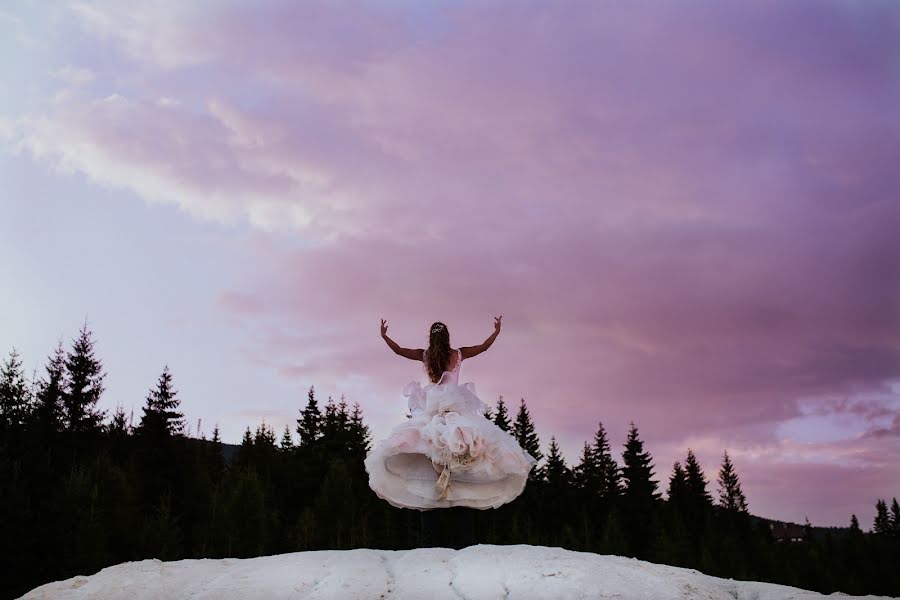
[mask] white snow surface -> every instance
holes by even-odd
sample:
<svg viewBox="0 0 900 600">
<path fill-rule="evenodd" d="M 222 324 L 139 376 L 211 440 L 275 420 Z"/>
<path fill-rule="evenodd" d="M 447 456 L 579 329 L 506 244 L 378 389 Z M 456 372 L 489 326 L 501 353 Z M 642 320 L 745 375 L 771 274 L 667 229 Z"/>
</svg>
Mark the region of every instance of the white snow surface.
<svg viewBox="0 0 900 600">
<path fill-rule="evenodd" d="M 24 595 L 22 599 L 126 599 L 132 600 L 177 598 L 230 600 L 235 599 L 489 599 L 668 599 L 743 600 L 806 599 L 826 597 L 814 592 L 776 584 L 716 578 L 695 570 L 651 563 L 632 558 L 572 551 L 561 548 L 525 545 L 479 545 L 462 549 L 428 548 L 395 551 L 370 549 L 310 551 L 244 559 L 188 559 L 166 562 L 155 559 L 124 563 L 103 569 L 95 574 L 45 584 Z M 837 592 L 827 597 L 849 597 Z"/>
</svg>

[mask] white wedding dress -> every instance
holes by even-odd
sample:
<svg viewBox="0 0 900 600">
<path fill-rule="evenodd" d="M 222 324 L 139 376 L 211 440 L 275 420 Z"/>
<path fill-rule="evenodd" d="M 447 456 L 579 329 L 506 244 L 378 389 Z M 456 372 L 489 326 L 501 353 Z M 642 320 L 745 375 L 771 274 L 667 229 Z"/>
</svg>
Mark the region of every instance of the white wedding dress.
<svg viewBox="0 0 900 600">
<path fill-rule="evenodd" d="M 458 359 L 454 369 L 443 373 L 438 383 L 429 383 L 423 387 L 417 380 L 405 386 L 403 394 L 408 400 L 411 418 L 393 428 L 386 438 L 376 442 L 364 461 L 370 486 L 379 497 L 396 507 L 422 510 L 463 506 L 481 509 L 496 508 L 518 497 L 523 491 L 529 473 L 538 461 L 519 445 L 515 438 L 483 415 L 488 407 L 476 394 L 473 382 L 458 384 L 462 355 L 457 349 Z"/>
</svg>

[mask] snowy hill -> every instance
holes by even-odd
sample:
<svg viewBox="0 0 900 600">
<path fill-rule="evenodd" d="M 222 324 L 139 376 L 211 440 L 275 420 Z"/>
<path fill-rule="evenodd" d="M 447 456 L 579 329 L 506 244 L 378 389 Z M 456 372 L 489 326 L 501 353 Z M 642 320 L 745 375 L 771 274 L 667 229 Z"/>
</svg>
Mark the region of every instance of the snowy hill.
<svg viewBox="0 0 900 600">
<path fill-rule="evenodd" d="M 209 599 L 276 599 L 287 598 L 330 599 L 573 599 L 577 598 L 755 600 L 823 598 L 820 594 L 780 585 L 715 578 L 694 570 L 654 564 L 630 558 L 571 551 L 559 548 L 524 545 L 477 545 L 458 550 L 443 548 L 426 548 L 403 551 L 361 549 L 342 551 L 313 551 L 247 559 L 190 559 L 168 562 L 151 559 L 108 567 L 91 576 L 82 576 L 43 585 L 26 594 L 22 599 L 148 599 L 178 598 Z M 847 596 L 832 593 L 829 598 Z"/>
</svg>

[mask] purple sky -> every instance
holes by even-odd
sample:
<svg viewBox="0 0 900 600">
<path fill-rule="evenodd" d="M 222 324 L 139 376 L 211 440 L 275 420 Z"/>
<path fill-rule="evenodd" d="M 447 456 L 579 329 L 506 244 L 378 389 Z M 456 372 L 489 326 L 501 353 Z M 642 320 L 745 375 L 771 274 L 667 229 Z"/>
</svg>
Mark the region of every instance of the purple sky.
<svg viewBox="0 0 900 600">
<path fill-rule="evenodd" d="M 323 403 L 328 395 L 360 403 L 377 440 L 405 417 L 404 383 L 426 377 L 419 364 L 395 356 L 379 337 L 380 318 L 403 347 L 423 347 L 435 319 L 449 324 L 453 346 L 480 344 L 502 313 L 504 329 L 490 351 L 463 365 L 461 381 L 472 381 L 486 402 L 527 400 L 544 448 L 555 434 L 570 465 L 602 419 L 619 460 L 630 420 L 636 422 L 664 489 L 673 464 L 692 447 L 713 483 L 725 449 L 732 456 L 754 515 L 819 525 L 847 525 L 853 512 L 869 530 L 877 498 L 900 496 L 900 49 L 900 5 L 890 1 L 694 2 L 265 2 L 47 3 L 19 0 L 0 12 L 0 245 L 8 284 L 0 298 L 0 352 L 18 347 L 29 370 L 42 367 L 60 336 L 67 345 L 87 317 L 109 376 L 102 407 L 139 408 L 167 362 L 189 419 L 208 435 L 217 422 L 226 441 L 238 443 L 245 426 L 293 424 L 313 383 Z"/>
</svg>

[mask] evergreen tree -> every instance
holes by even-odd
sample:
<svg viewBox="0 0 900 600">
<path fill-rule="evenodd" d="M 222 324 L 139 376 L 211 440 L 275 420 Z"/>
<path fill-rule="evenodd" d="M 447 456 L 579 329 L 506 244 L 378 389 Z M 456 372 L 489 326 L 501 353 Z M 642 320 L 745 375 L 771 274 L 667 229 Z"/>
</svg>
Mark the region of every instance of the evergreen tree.
<svg viewBox="0 0 900 600">
<path fill-rule="evenodd" d="M 370 431 L 368 425 L 364 424 L 362 410 L 358 402 L 355 402 L 350 417 L 350 421 L 348 426 L 349 436 L 348 451 L 352 455 L 365 457 L 370 449 Z"/>
<path fill-rule="evenodd" d="M 539 461 L 544 457 L 540 450 L 540 443 L 528 410 L 523 397 L 521 401 L 516 420 L 513 427 L 513 435 L 516 439 L 519 445 L 534 458 Z M 532 469 L 529 477 L 536 476 L 537 469 Z"/>
<path fill-rule="evenodd" d="M 688 486 L 686 474 L 679 461 L 675 461 L 672 474 L 669 479 L 669 485 L 667 494 L 670 505 L 680 510 L 686 503 L 688 496 Z"/>
<path fill-rule="evenodd" d="M 141 435 L 147 435 L 155 439 L 183 435 L 185 426 L 184 415 L 178 411 L 180 401 L 177 397 L 177 391 L 173 389 L 171 372 L 166 364 L 155 389 L 151 389 L 147 397 L 140 422 L 136 431 Z"/>
<path fill-rule="evenodd" d="M 105 411 L 98 410 L 96 406 L 104 390 L 104 380 L 106 375 L 102 370 L 102 364 L 94 355 L 94 340 L 85 320 L 71 351 L 67 355 L 65 363 L 67 371 L 68 388 L 63 397 L 65 428 L 72 432 L 98 432 L 106 415 Z"/>
<path fill-rule="evenodd" d="M 850 532 L 854 535 L 861 534 L 862 532 L 860 528 L 858 520 L 855 514 L 852 514 L 851 517 Z"/>
<path fill-rule="evenodd" d="M 321 426 L 322 416 L 316 399 L 314 393 L 314 386 L 310 386 L 308 393 L 308 402 L 306 408 L 301 412 L 301 416 L 297 421 L 298 426 L 296 430 L 299 437 L 299 444 L 301 447 L 308 446 L 315 442 L 321 435 Z"/>
<path fill-rule="evenodd" d="M 335 404 L 331 396 L 329 396 L 325 406 L 322 422 L 322 439 L 333 442 L 338 434 L 339 428 L 339 421 L 338 408 Z"/>
<path fill-rule="evenodd" d="M 282 437 L 280 444 L 280 449 L 284 452 L 288 452 L 293 449 L 293 442 L 290 427 L 286 424 L 283 432 Z"/>
<path fill-rule="evenodd" d="M 623 453 L 622 477 L 624 482 L 623 501 L 623 515 L 634 555 L 640 558 L 646 558 L 655 533 L 656 519 L 656 504 L 661 495 L 657 491 L 658 482 L 653 479 L 653 470 L 652 459 L 649 452 L 645 452 L 636 427 L 632 421 Z"/>
<path fill-rule="evenodd" d="M 895 496 L 892 500 L 891 509 L 891 513 L 889 521 L 890 523 L 890 529 L 895 536 L 900 536 L 900 506 Z"/>
<path fill-rule="evenodd" d="M 14 347 L 10 352 L 9 356 L 0 369 L 0 429 L 7 427 L 18 428 L 22 426 L 30 416 L 31 408 L 31 393 L 23 372 L 21 359 L 17 351 Z"/>
<path fill-rule="evenodd" d="M 216 423 L 213 430 L 213 434 L 208 447 L 207 459 L 207 468 L 211 481 L 215 483 L 219 482 L 220 478 L 224 471 L 225 464 L 223 450 L 223 445 L 220 436 L 219 425 Z"/>
<path fill-rule="evenodd" d="M 602 423 L 598 421 L 598 428 L 594 438 L 593 451 L 599 474 L 599 495 L 601 500 L 607 503 L 612 502 L 621 495 L 621 471 L 612 455 L 606 431 Z"/>
<path fill-rule="evenodd" d="M 598 466 L 593 449 L 586 440 L 583 445 L 582 454 L 578 463 L 573 469 L 573 478 L 577 487 L 585 492 L 588 498 L 593 498 L 599 493 L 600 485 L 600 475 Z"/>
<path fill-rule="evenodd" d="M 49 357 L 49 361 L 45 368 L 47 373 L 46 379 L 41 379 L 38 383 L 35 398 L 36 402 L 35 415 L 41 431 L 47 438 L 56 432 L 62 431 L 64 426 L 64 397 L 69 386 L 67 379 L 66 364 L 66 355 L 61 338 L 54 353 Z"/>
<path fill-rule="evenodd" d="M 887 507 L 886 501 L 882 499 L 878 499 L 876 503 L 876 516 L 874 521 L 873 532 L 877 534 L 889 534 L 891 530 L 891 525 Z"/>
<path fill-rule="evenodd" d="M 571 481 L 571 473 L 564 460 L 554 436 L 551 436 L 549 448 L 549 454 L 543 469 L 544 478 L 550 489 L 559 491 L 569 488 Z"/>
<path fill-rule="evenodd" d="M 511 424 L 506 406 L 503 400 L 503 396 L 501 394 L 498 399 L 496 407 L 497 409 L 493 417 L 493 422 L 501 429 L 508 432 L 511 430 Z"/>
<path fill-rule="evenodd" d="M 117 405 L 111 422 L 108 429 L 109 433 L 115 436 L 123 437 L 128 435 L 131 433 L 127 414 L 126 414 L 122 405 Z"/>
<path fill-rule="evenodd" d="M 748 509 L 746 499 L 741 489 L 740 482 L 728 455 L 726 450 L 724 453 L 723 463 L 719 475 L 718 482 L 720 490 L 719 495 L 720 506 L 729 511 L 735 511 L 744 513 L 748 513 Z"/>
<path fill-rule="evenodd" d="M 688 491 L 693 504 L 705 507 L 711 507 L 713 503 L 711 494 L 708 492 L 706 487 L 708 482 L 692 450 L 689 447 L 684 467 Z"/>
</svg>

